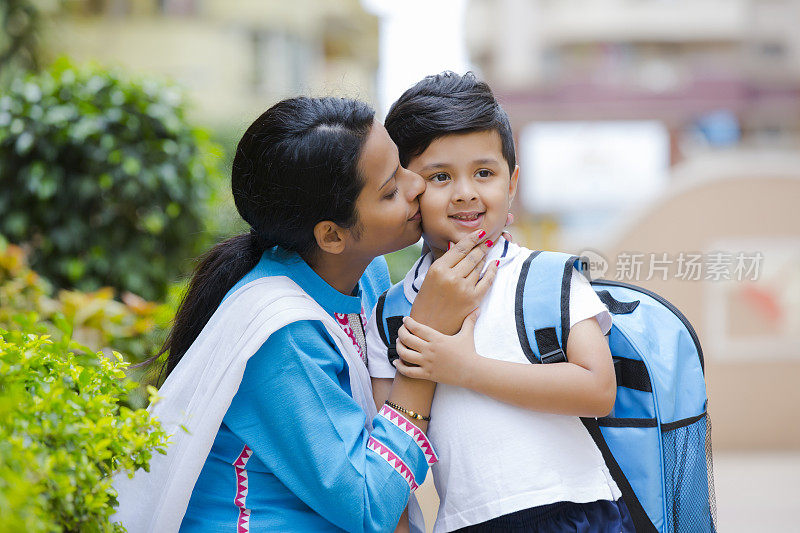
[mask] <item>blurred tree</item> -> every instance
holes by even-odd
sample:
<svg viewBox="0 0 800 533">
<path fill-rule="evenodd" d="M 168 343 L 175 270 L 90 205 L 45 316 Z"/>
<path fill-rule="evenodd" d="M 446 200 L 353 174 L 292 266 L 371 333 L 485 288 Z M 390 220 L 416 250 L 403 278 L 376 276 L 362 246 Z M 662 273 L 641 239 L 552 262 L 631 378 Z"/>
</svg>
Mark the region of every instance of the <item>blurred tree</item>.
<svg viewBox="0 0 800 533">
<path fill-rule="evenodd" d="M 162 298 L 170 282 L 182 272 L 188 258 L 196 256 L 206 246 L 203 219 L 214 214 L 205 210 L 211 182 L 219 179 L 219 150 L 204 131 L 189 126 L 185 119 L 186 100 L 177 88 L 151 79 L 132 81 L 115 72 L 93 67 L 76 68 L 63 58 L 42 74 L 15 80 L 7 94 L 0 98 L 0 231 L 12 242 L 24 244 L 28 250 L 32 268 L 59 287 L 91 291 L 106 285 L 153 300 Z"/>
<path fill-rule="evenodd" d="M 0 50 L 0 81 L 7 81 L 15 71 L 37 69 L 39 64 L 38 56 L 39 54 L 38 41 L 41 19 L 40 11 L 34 2 L 27 0 L 1 0 L 0 5 Z"/>
</svg>

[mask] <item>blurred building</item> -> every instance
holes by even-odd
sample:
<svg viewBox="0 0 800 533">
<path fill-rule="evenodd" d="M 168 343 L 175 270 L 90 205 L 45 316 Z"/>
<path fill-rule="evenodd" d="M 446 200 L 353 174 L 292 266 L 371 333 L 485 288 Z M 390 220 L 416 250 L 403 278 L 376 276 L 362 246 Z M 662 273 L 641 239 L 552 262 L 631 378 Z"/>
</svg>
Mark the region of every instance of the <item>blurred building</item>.
<svg viewBox="0 0 800 533">
<path fill-rule="evenodd" d="M 490 84 L 513 120 L 521 167 L 518 238 L 534 248 L 559 249 L 575 253 L 593 249 L 606 259 L 604 277 L 629 282 L 656 291 L 677 305 L 696 327 L 704 348 L 716 448 L 800 450 L 796 408 L 800 395 L 800 273 L 800 223 L 795 212 L 800 196 L 800 35 L 794 27 L 800 19 L 800 0 L 472 0 L 467 15 L 469 46 L 475 67 Z M 760 258 L 762 271 L 754 278 L 734 277 L 737 254 Z M 687 279 L 684 260 L 690 255 L 698 258 L 698 277 Z M 619 275 L 632 256 L 642 259 L 641 272 Z"/>
<path fill-rule="evenodd" d="M 800 140 L 800 35 L 794 27 L 800 18 L 800 3 L 796 0 L 472 0 L 467 18 L 469 43 L 473 61 L 497 91 L 518 127 L 533 120 L 589 120 L 658 119 L 671 131 L 673 164 L 691 153 L 698 145 L 727 146 L 742 140 L 748 144 L 797 147 Z"/>
<path fill-rule="evenodd" d="M 363 10 L 358 0 L 295 0 L 291 2 L 272 0 L 73 0 L 65 3 L 47 36 L 51 49 L 80 61 L 91 60 L 110 65 L 118 65 L 138 73 L 161 75 L 175 80 L 188 89 L 195 104 L 195 116 L 203 122 L 219 126 L 238 126 L 249 123 L 253 117 L 281 98 L 301 93 L 316 95 L 347 95 L 374 102 L 378 30 L 377 19 Z"/>
</svg>

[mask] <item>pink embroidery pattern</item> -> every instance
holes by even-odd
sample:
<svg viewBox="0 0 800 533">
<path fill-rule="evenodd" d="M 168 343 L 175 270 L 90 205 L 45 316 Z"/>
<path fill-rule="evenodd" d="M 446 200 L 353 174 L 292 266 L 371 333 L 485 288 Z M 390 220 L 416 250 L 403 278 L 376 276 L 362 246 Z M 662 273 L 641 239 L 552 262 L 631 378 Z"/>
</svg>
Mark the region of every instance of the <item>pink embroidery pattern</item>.
<svg viewBox="0 0 800 533">
<path fill-rule="evenodd" d="M 248 479 L 247 472 L 245 468 L 247 463 L 253 452 L 246 444 L 233 464 L 236 477 L 236 495 L 234 501 L 235 505 L 239 508 L 239 514 L 237 522 L 237 533 L 249 533 L 250 519 L 251 510 L 246 508 L 245 502 L 248 491 Z"/>
<path fill-rule="evenodd" d="M 388 462 L 408 483 L 412 493 L 418 488 L 418 484 L 415 481 L 413 474 L 406 464 L 386 446 L 370 436 L 367 443 L 367 448 L 378 454 L 382 458 Z"/>
<path fill-rule="evenodd" d="M 384 404 L 378 414 L 386 419 L 412 437 L 416 444 L 418 445 L 425 455 L 428 465 L 432 465 L 438 461 L 438 457 L 435 452 L 432 445 L 423 432 L 400 413 L 394 409 Z"/>
<path fill-rule="evenodd" d="M 347 315 L 342 313 L 334 313 L 335 318 L 342 329 L 352 342 L 362 360 L 364 360 L 364 354 L 349 323 Z M 362 309 L 360 315 L 362 322 L 362 326 L 365 322 L 363 308 Z"/>
</svg>

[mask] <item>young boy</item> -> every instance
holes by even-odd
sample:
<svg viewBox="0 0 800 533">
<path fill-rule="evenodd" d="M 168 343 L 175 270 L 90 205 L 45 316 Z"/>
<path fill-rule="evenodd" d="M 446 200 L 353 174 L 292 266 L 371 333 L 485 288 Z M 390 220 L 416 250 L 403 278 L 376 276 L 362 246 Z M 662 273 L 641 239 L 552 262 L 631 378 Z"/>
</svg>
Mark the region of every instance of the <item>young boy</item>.
<svg viewBox="0 0 800 533">
<path fill-rule="evenodd" d="M 516 192 L 519 173 L 509 120 L 487 85 L 469 73 L 463 76 L 448 72 L 426 78 L 404 93 L 391 109 L 384 124 L 400 150 L 401 164 L 422 176 L 428 185 L 420 201 L 424 239 L 431 251 L 419 259 L 403 281 L 388 291 L 366 329 L 369 365 L 377 403 L 387 398 L 395 368 L 406 376 L 439 382 L 431 409 L 428 435 L 440 458 L 432 472 L 441 503 L 434 531 L 443 532 L 464 528 L 468 531 L 634 531 L 618 488 L 579 416 L 605 416 L 613 407 L 616 385 L 611 356 L 605 336 L 611 326 L 611 315 L 583 276 L 573 268 L 563 278 L 570 296 L 567 326 L 566 361 L 550 364 L 532 364 L 527 357 L 515 321 L 515 302 L 521 272 L 532 252 L 500 237 Z M 499 262 L 495 283 L 481 305 L 479 318 L 468 317 L 460 333 L 449 337 L 403 317 L 395 347 L 387 339 L 384 309 L 409 309 L 431 263 L 461 237 L 480 228 L 487 232 L 490 252 L 485 260 Z"/>
</svg>

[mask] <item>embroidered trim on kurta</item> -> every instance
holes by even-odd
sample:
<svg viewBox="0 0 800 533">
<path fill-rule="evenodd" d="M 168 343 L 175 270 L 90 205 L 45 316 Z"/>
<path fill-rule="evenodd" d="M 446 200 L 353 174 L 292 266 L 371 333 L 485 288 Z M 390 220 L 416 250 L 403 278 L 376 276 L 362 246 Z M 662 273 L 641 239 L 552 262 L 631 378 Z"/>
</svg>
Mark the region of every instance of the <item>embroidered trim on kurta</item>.
<svg viewBox="0 0 800 533">
<path fill-rule="evenodd" d="M 367 443 L 367 448 L 376 453 L 390 465 L 397 472 L 407 481 L 412 493 L 419 487 L 412 472 L 402 460 L 384 444 L 370 436 Z"/>
<path fill-rule="evenodd" d="M 236 495 L 233 503 L 239 508 L 239 515 L 237 521 L 237 533 L 248 533 L 250 530 L 250 518 L 251 510 L 246 507 L 246 497 L 248 493 L 248 477 L 246 469 L 246 465 L 253 452 L 246 444 L 243 449 L 233 464 L 236 477 Z"/>
<path fill-rule="evenodd" d="M 362 308 L 360 313 L 352 313 L 348 314 L 338 313 L 333 313 L 338 324 L 347 336 L 349 337 L 365 365 L 367 365 L 366 344 L 364 324 L 366 324 L 366 317 Z"/>
<path fill-rule="evenodd" d="M 384 404 L 378 414 L 386 419 L 409 435 L 420 448 L 425 455 L 428 465 L 432 465 L 439 460 L 432 445 L 422 431 L 398 411 Z"/>
</svg>

